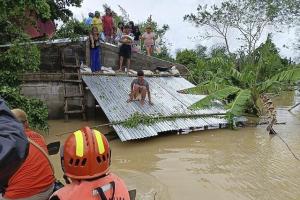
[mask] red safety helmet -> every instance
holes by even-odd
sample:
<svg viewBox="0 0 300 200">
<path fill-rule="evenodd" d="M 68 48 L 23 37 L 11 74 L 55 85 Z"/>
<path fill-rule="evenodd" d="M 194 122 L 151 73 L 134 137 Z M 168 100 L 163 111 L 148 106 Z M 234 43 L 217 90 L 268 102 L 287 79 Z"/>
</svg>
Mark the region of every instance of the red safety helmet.
<svg viewBox="0 0 300 200">
<path fill-rule="evenodd" d="M 63 170 L 66 176 L 75 179 L 89 179 L 98 177 L 103 175 L 107 173 L 109 169 L 111 158 L 111 153 L 108 141 L 104 135 L 98 131 L 87 127 L 85 127 L 80 130 L 76 131 L 67 138 L 61 152 L 61 162 Z"/>
</svg>

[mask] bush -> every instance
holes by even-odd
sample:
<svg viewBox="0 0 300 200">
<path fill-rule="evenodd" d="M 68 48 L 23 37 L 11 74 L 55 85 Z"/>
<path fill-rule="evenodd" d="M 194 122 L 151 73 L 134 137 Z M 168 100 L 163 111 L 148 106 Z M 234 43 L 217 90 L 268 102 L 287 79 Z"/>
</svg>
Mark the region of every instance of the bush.
<svg viewBox="0 0 300 200">
<path fill-rule="evenodd" d="M 11 109 L 18 108 L 22 109 L 27 113 L 29 122 L 32 128 L 37 129 L 44 131 L 48 131 L 47 117 L 48 119 L 48 111 L 47 107 L 41 100 L 33 99 L 20 95 L 20 91 L 18 89 L 5 86 L 1 86 L 3 87 L 0 87 L 0 96 L 5 100 L 7 104 Z"/>
</svg>

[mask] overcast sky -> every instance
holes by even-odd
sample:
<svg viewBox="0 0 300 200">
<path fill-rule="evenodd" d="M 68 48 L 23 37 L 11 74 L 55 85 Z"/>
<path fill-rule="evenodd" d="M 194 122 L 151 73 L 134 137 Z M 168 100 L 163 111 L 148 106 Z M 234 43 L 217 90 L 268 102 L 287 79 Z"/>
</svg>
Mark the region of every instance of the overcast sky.
<svg viewBox="0 0 300 200">
<path fill-rule="evenodd" d="M 201 44 L 210 47 L 213 45 L 222 43 L 222 41 L 215 39 L 201 41 L 197 36 L 205 31 L 203 29 L 194 27 L 192 24 L 183 21 L 183 15 L 195 12 L 198 4 L 207 4 L 220 3 L 220 0 L 128 0 L 124 1 L 120 0 L 83 0 L 82 7 L 80 8 L 72 8 L 75 18 L 80 19 L 86 17 L 88 12 L 93 12 L 96 10 L 103 12 L 102 4 L 109 4 L 113 10 L 120 14 L 120 11 L 118 5 L 122 6 L 128 13 L 131 19 L 136 23 L 144 21 L 148 18 L 151 13 L 152 19 L 160 25 L 167 24 L 170 26 L 170 30 L 166 34 L 166 38 L 171 45 L 170 48 L 173 55 L 177 49 L 194 48 L 197 44 Z M 276 33 L 273 38 L 275 43 L 280 50 L 280 52 L 283 56 L 292 57 L 292 58 L 297 57 L 297 55 L 292 44 L 296 42 L 295 35 L 295 29 L 291 29 L 289 30 L 285 30 L 285 33 Z M 230 49 L 235 50 L 241 45 L 235 42 L 231 42 Z M 233 39 L 235 35 L 233 31 L 231 35 Z M 263 42 L 266 38 L 266 34 L 262 38 Z M 288 48 L 282 46 L 284 45 L 288 47 Z M 267 30 L 268 32 L 273 30 Z"/>
</svg>

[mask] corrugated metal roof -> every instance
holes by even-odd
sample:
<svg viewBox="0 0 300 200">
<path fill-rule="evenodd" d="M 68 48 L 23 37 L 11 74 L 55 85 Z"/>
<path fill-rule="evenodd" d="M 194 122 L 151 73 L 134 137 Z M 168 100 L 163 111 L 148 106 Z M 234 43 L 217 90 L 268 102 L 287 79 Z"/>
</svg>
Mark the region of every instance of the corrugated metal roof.
<svg viewBox="0 0 300 200">
<path fill-rule="evenodd" d="M 149 82 L 152 100 L 155 105 L 151 106 L 147 103 L 142 107 L 139 102 L 135 102 L 127 103 L 128 95 L 130 91 L 130 84 L 135 77 L 119 76 L 91 75 L 83 75 L 82 77 L 99 104 L 105 113 L 110 122 L 123 121 L 129 118 L 133 114 L 137 112 L 147 115 L 159 115 L 168 116 L 182 114 L 186 115 L 187 114 L 193 115 L 202 114 L 224 114 L 225 110 L 219 108 L 205 109 L 194 111 L 188 109 L 188 107 L 204 97 L 204 95 L 194 95 L 177 93 L 179 92 L 176 91 L 188 88 L 195 86 L 194 85 L 182 77 L 144 77 Z M 209 128 L 219 128 L 219 124 L 226 124 L 226 120 L 221 118 L 207 117 L 192 117 L 190 118 L 180 118 L 170 121 L 161 121 L 148 126 L 144 125 L 140 125 L 134 128 L 127 128 L 121 125 L 115 125 L 113 126 L 122 141 L 149 137 L 158 135 L 159 132 L 183 130 L 183 129 L 202 128 L 206 126 Z"/>
</svg>

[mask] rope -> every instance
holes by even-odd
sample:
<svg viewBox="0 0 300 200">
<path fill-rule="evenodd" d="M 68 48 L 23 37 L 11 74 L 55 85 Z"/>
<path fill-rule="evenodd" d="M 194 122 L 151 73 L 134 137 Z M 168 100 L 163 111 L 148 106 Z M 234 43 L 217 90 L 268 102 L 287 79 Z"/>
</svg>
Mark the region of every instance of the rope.
<svg viewBox="0 0 300 200">
<path fill-rule="evenodd" d="M 278 134 L 275 135 L 278 136 L 281 140 L 287 147 L 288 149 L 292 154 L 295 158 L 296 160 L 300 161 L 300 160 L 294 153 L 289 146 L 282 137 Z"/>
<path fill-rule="evenodd" d="M 293 109 L 300 105 L 300 103 L 298 103 L 296 104 L 289 109 L 288 110 L 289 112 Z"/>
<path fill-rule="evenodd" d="M 300 160 L 295 154 L 284 139 L 276 132 L 275 131 L 276 136 L 278 136 L 282 142 L 283 142 L 294 157 L 296 160 L 300 161 Z M 272 128 L 274 124 L 278 124 L 277 123 L 276 115 L 271 115 L 272 119 L 272 121 L 267 123 L 269 124 L 267 130 L 273 129 Z M 296 104 L 295 106 L 291 108 L 291 109 L 299 105 Z M 266 105 L 265 103 L 265 107 L 267 107 Z M 266 102 L 261 101 L 264 103 Z"/>
</svg>

